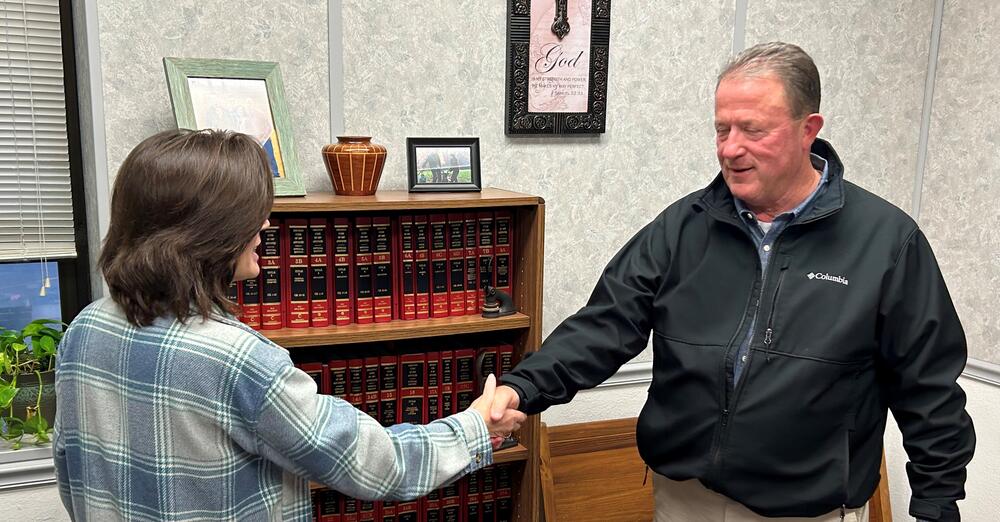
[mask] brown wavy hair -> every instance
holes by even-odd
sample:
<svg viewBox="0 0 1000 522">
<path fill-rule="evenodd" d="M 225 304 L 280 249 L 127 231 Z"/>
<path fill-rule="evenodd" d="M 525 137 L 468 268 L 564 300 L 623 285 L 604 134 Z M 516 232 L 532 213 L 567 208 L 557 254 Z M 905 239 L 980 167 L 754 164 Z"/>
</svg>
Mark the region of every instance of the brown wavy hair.
<svg viewBox="0 0 1000 522">
<path fill-rule="evenodd" d="M 150 325 L 156 317 L 172 315 L 182 321 L 197 314 L 207 319 L 215 309 L 236 312 L 236 305 L 227 298 L 227 290 L 234 276 L 236 261 L 267 219 L 273 202 L 274 192 L 270 166 L 262 148 L 253 138 L 241 133 L 211 130 L 197 131 L 180 129 L 161 132 L 144 140 L 131 151 L 119 169 L 112 194 L 110 227 L 99 260 L 99 266 L 109 287 L 112 299 L 123 308 L 128 320 L 138 326 Z"/>
</svg>

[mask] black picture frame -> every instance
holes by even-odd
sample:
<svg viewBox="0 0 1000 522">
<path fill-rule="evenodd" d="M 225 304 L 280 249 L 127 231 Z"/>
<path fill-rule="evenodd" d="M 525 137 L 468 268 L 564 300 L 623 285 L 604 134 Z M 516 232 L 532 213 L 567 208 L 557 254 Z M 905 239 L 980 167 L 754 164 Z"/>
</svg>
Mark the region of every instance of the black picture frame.
<svg viewBox="0 0 1000 522">
<path fill-rule="evenodd" d="M 479 147 L 479 137 L 407 137 L 408 192 L 481 192 L 481 181 Z M 469 167 L 468 180 L 463 172 L 465 166 Z"/>
<path fill-rule="evenodd" d="M 529 55 L 531 31 L 531 0 L 508 0 L 505 124 L 505 134 L 510 135 L 593 134 L 604 133 L 606 123 L 611 0 L 582 0 L 590 2 L 591 14 L 590 52 L 587 112 L 530 112 L 528 96 L 529 86 Z M 537 2 L 559 3 L 558 0 L 533 0 Z M 561 8 L 565 14 L 565 0 Z"/>
</svg>

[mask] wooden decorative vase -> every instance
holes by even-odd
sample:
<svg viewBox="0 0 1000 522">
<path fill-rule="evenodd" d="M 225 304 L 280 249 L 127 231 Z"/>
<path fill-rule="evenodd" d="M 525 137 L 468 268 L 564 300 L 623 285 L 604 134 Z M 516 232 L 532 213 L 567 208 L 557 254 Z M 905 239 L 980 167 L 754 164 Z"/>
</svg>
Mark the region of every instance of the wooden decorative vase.
<svg viewBox="0 0 1000 522">
<path fill-rule="evenodd" d="M 337 136 L 338 142 L 324 146 L 322 152 L 325 166 L 337 195 L 359 196 L 375 194 L 383 169 L 387 152 L 385 147 L 371 142 L 371 137 L 361 136 Z"/>
</svg>

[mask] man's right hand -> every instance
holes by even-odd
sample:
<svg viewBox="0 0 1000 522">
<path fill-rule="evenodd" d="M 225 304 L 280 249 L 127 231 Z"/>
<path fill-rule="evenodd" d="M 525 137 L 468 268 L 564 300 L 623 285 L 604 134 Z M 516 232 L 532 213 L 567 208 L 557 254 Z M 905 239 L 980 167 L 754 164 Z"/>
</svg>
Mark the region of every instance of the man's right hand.
<svg viewBox="0 0 1000 522">
<path fill-rule="evenodd" d="M 498 422 L 503 419 L 508 410 L 515 410 L 519 405 L 519 395 L 511 386 L 501 385 L 496 388 L 491 410 L 491 421 Z"/>
</svg>

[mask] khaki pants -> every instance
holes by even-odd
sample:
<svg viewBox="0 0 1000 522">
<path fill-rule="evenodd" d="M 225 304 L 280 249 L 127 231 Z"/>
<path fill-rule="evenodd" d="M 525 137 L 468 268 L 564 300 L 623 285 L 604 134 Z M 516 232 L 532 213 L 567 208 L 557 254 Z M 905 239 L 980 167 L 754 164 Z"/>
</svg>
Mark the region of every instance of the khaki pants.
<svg viewBox="0 0 1000 522">
<path fill-rule="evenodd" d="M 757 514 L 740 504 L 703 486 L 698 480 L 674 481 L 653 472 L 653 485 L 655 505 L 655 522 L 756 522 L 771 521 L 794 522 L 840 522 L 840 509 L 822 516 L 808 518 L 794 517 L 768 518 Z M 867 504 L 861 508 L 848 510 L 844 519 L 847 522 L 868 522 L 868 508 Z"/>
</svg>

